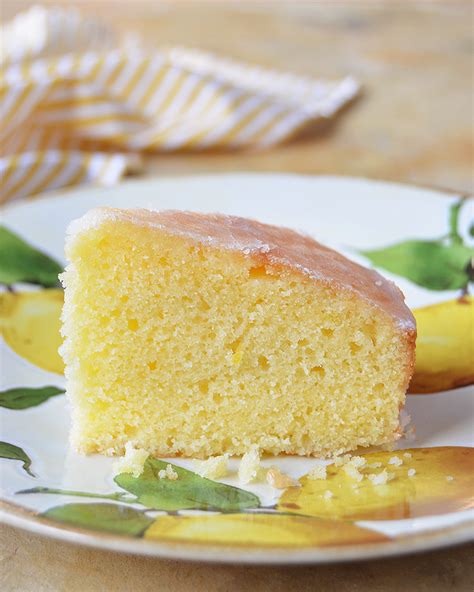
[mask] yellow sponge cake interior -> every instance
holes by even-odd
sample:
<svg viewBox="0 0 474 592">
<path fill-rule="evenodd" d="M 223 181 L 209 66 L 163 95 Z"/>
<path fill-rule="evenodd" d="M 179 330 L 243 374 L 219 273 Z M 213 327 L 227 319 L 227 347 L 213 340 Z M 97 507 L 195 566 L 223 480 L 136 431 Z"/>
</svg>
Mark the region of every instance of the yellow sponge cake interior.
<svg viewBox="0 0 474 592">
<path fill-rule="evenodd" d="M 73 413 L 72 442 L 78 451 L 122 454 L 127 441 L 156 455 L 198 457 L 227 453 L 241 455 L 253 445 L 268 453 L 329 456 L 364 446 L 390 443 L 399 435 L 399 414 L 413 367 L 415 325 L 399 291 L 375 272 L 364 269 L 309 238 L 293 232 L 237 218 L 178 212 L 157 212 L 102 209 L 93 211 L 72 225 L 67 243 L 68 266 L 62 278 L 65 288 L 62 353 L 66 366 L 67 390 Z"/>
</svg>

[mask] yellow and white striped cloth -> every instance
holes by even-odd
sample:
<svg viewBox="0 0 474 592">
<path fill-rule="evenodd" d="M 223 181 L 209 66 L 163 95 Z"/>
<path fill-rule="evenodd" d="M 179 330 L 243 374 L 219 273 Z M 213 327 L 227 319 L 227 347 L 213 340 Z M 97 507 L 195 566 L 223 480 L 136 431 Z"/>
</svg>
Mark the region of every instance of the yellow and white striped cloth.
<svg viewBox="0 0 474 592">
<path fill-rule="evenodd" d="M 113 184 L 136 165 L 142 152 L 239 148 L 247 146 L 271 146 L 287 139 L 311 121 L 323 117 L 331 117 L 358 93 L 358 83 L 349 77 L 337 82 L 329 82 L 261 68 L 214 56 L 194 49 L 170 48 L 148 53 L 134 45 L 121 47 L 113 34 L 100 24 L 66 10 L 34 8 L 4 27 L 1 45 L 2 75 L 0 83 L 1 104 L 0 155 L 0 203 L 65 186 L 89 182 Z"/>
</svg>

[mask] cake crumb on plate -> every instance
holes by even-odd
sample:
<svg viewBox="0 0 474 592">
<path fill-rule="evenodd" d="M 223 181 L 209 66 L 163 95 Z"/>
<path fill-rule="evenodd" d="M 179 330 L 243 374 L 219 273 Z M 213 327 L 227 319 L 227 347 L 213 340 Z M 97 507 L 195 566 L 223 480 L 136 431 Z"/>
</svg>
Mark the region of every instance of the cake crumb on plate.
<svg viewBox="0 0 474 592">
<path fill-rule="evenodd" d="M 166 469 L 163 469 L 158 472 L 158 475 L 159 479 L 163 479 L 176 480 L 178 479 L 178 475 L 176 471 L 173 468 L 171 464 L 167 464 Z"/>
<path fill-rule="evenodd" d="M 247 484 L 253 481 L 257 478 L 259 472 L 260 464 L 260 454 L 259 449 L 255 446 L 253 446 L 244 454 L 241 460 L 238 471 L 238 476 L 240 484 Z"/>
<path fill-rule="evenodd" d="M 372 483 L 374 485 L 383 485 L 387 483 L 392 479 L 394 478 L 394 474 L 389 472 L 385 469 L 378 474 L 370 474 L 369 473 L 368 478 Z"/>
<path fill-rule="evenodd" d="M 300 482 L 281 472 L 278 467 L 271 467 L 267 472 L 266 478 L 267 482 L 273 487 L 277 489 L 285 489 L 289 487 L 299 487 L 301 486 Z"/>
<path fill-rule="evenodd" d="M 127 442 L 125 446 L 125 455 L 114 462 L 112 469 L 114 475 L 125 473 L 129 473 L 136 478 L 142 474 L 144 468 L 144 464 L 149 455 L 147 451 L 135 448 L 132 442 Z"/>
<path fill-rule="evenodd" d="M 196 472 L 202 477 L 210 479 L 217 479 L 226 476 L 228 472 L 228 463 L 229 455 L 227 454 L 218 456 L 212 457 L 204 461 L 195 461 Z"/>
</svg>

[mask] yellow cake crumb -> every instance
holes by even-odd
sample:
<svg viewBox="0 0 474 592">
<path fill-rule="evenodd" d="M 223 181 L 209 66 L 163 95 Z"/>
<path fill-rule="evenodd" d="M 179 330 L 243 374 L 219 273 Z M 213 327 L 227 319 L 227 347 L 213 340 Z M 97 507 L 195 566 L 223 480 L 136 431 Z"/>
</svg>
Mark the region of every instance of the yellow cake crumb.
<svg viewBox="0 0 474 592">
<path fill-rule="evenodd" d="M 127 442 L 125 446 L 125 455 L 114 462 L 112 467 L 114 475 L 125 473 L 130 473 L 136 478 L 140 476 L 143 471 L 145 462 L 148 457 L 148 452 L 142 449 L 136 449 L 132 442 Z"/>
<path fill-rule="evenodd" d="M 289 487 L 299 487 L 301 486 L 300 482 L 281 472 L 278 467 L 271 467 L 267 472 L 266 477 L 267 483 L 273 487 L 277 489 L 285 489 Z"/>
<path fill-rule="evenodd" d="M 359 472 L 358 468 L 354 465 L 349 462 L 349 463 L 344 464 L 342 469 L 346 474 L 349 478 L 353 479 L 359 482 L 363 480 L 363 474 Z"/>
<path fill-rule="evenodd" d="M 220 456 L 212 457 L 204 461 L 195 461 L 196 472 L 201 476 L 206 478 L 213 479 L 217 479 L 226 476 L 228 472 L 228 463 L 229 455 L 225 454 Z"/>
<path fill-rule="evenodd" d="M 327 467 L 324 465 L 317 465 L 311 469 L 308 473 L 307 475 L 308 479 L 313 480 L 325 480 L 327 477 Z"/>
<path fill-rule="evenodd" d="M 412 477 L 415 476 L 416 472 L 416 470 L 412 468 L 410 468 L 407 473 L 408 477 Z"/>
<path fill-rule="evenodd" d="M 356 468 L 360 468 L 365 466 L 367 463 L 367 459 L 361 456 L 352 456 L 349 462 L 350 464 Z"/>
<path fill-rule="evenodd" d="M 338 457 L 337 457 L 333 459 L 334 463 L 335 466 L 338 467 L 342 466 L 351 461 L 351 455 L 349 454 L 345 454 L 345 455 Z"/>
<path fill-rule="evenodd" d="M 342 470 L 346 473 L 348 477 L 357 481 L 358 482 L 362 481 L 364 474 L 360 473 L 359 469 L 367 465 L 367 461 L 364 457 L 358 456 L 345 455 L 341 460 L 342 462 Z"/>
<path fill-rule="evenodd" d="M 240 462 L 238 470 L 238 479 L 241 484 L 247 484 L 257 479 L 260 467 L 260 453 L 258 447 L 253 446 L 244 454 Z"/>
<path fill-rule="evenodd" d="M 394 474 L 393 473 L 389 473 L 386 469 L 382 469 L 384 470 L 377 474 L 370 474 L 369 473 L 368 478 L 372 483 L 374 485 L 382 485 L 387 483 L 394 478 Z"/>
<path fill-rule="evenodd" d="M 178 479 L 178 474 L 173 468 L 171 464 L 167 464 L 166 469 L 159 470 L 158 475 L 159 479 L 163 479 L 176 480 Z"/>
</svg>

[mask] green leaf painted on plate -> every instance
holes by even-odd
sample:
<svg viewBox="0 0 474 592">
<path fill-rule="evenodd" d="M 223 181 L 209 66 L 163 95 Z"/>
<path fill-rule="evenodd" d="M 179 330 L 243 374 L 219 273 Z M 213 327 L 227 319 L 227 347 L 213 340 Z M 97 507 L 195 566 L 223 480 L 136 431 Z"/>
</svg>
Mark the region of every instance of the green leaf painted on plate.
<svg viewBox="0 0 474 592">
<path fill-rule="evenodd" d="M 62 272 L 63 268 L 57 261 L 28 244 L 16 234 L 8 229 L 4 226 L 0 225 L 0 284 L 10 285 L 20 282 L 35 284 L 45 287 L 55 287 L 59 286 L 58 274 Z"/>
<path fill-rule="evenodd" d="M 142 511 L 129 507 L 115 504 L 103 503 L 73 503 L 54 507 L 41 514 L 41 516 L 57 521 L 80 527 L 94 530 L 111 532 L 136 537 L 140 537 L 144 532 L 155 520 L 146 516 Z"/>
<path fill-rule="evenodd" d="M 381 268 L 410 280 L 414 283 L 431 290 L 452 290 L 464 288 L 469 280 L 467 272 L 468 263 L 474 254 L 474 249 L 459 243 L 447 244 L 437 241 L 409 240 L 380 249 L 376 250 L 361 251 L 376 267 Z"/>
<path fill-rule="evenodd" d="M 35 477 L 35 475 L 30 471 L 31 464 L 31 460 L 21 447 L 6 442 L 0 441 L 0 458 L 23 461 L 23 468 L 30 476 Z"/>
<path fill-rule="evenodd" d="M 34 388 L 21 387 L 7 390 L 0 392 L 0 406 L 8 409 L 19 410 L 37 406 L 44 402 L 50 398 L 65 393 L 64 389 L 60 389 L 52 386 L 46 386 L 48 387 Z"/>
<path fill-rule="evenodd" d="M 178 475 L 177 480 L 160 479 L 158 475 L 159 471 L 165 469 L 168 463 L 149 457 L 145 463 L 143 473 L 136 478 L 126 473 L 117 475 L 114 480 L 121 487 L 136 496 L 139 502 L 151 509 L 173 511 L 187 509 L 234 511 L 260 507 L 260 502 L 258 496 L 244 490 L 201 477 L 195 473 L 180 467 L 171 465 Z"/>
</svg>

